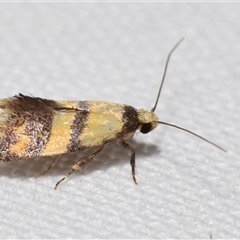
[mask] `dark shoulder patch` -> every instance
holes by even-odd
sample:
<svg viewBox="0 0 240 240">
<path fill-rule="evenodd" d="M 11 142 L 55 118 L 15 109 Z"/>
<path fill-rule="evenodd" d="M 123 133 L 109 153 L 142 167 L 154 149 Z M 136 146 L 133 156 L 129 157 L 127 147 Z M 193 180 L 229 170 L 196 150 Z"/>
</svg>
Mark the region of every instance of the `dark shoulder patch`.
<svg viewBox="0 0 240 240">
<path fill-rule="evenodd" d="M 137 111 L 136 109 L 130 106 L 126 105 L 124 106 L 123 117 L 123 121 L 124 123 L 122 131 L 124 134 L 124 135 L 131 132 L 135 132 L 138 128 L 140 124 L 138 120 L 138 116 Z"/>
</svg>

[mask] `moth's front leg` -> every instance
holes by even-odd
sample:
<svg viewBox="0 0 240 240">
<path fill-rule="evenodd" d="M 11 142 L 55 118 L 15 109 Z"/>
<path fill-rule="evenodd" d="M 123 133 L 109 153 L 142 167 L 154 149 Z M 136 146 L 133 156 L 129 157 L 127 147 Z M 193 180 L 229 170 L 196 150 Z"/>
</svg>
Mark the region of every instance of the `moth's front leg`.
<svg viewBox="0 0 240 240">
<path fill-rule="evenodd" d="M 134 183 L 137 185 L 137 182 L 135 176 L 135 150 L 132 146 L 125 142 L 125 139 L 120 139 L 119 142 L 119 144 L 125 148 L 129 149 L 131 152 L 130 164 L 132 169 L 132 175 Z"/>
</svg>

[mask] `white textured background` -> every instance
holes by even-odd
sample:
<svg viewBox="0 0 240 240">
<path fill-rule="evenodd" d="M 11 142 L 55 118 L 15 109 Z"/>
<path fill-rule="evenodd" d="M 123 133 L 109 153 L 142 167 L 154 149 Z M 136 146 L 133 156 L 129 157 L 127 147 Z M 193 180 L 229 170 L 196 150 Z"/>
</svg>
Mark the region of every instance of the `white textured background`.
<svg viewBox="0 0 240 240">
<path fill-rule="evenodd" d="M 3 98 L 20 93 L 59 100 L 102 100 L 129 104 L 135 107 L 151 108 L 154 103 L 167 55 L 176 42 L 184 35 L 185 40 L 172 56 L 166 81 L 156 113 L 160 116 L 161 120 L 171 122 L 190 129 L 223 146 L 228 152 L 223 152 L 186 133 L 161 125 L 153 132 L 147 135 L 138 134 L 130 143 L 137 149 L 136 175 L 139 185 L 135 186 L 131 177 L 128 152 L 114 143 L 109 144 L 103 153 L 79 173 L 75 173 L 55 191 L 53 186 L 69 169 L 72 163 L 81 157 L 83 153 L 64 156 L 55 168 L 39 180 L 33 177 L 44 170 L 53 159 L 47 158 L 10 164 L 0 163 L 0 238 L 209 238 L 211 233 L 214 238 L 240 238 L 240 158 L 239 141 L 240 129 L 239 124 L 240 110 L 240 4 L 217 3 L 40 3 L 0 3 L 0 97 Z"/>
</svg>

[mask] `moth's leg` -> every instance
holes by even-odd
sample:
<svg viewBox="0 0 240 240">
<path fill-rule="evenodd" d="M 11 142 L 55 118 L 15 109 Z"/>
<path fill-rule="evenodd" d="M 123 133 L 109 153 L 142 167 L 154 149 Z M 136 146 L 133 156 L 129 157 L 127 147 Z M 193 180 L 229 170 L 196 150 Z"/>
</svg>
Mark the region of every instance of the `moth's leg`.
<svg viewBox="0 0 240 240">
<path fill-rule="evenodd" d="M 72 166 L 72 168 L 61 180 L 57 182 L 54 189 L 56 190 L 57 186 L 63 181 L 67 178 L 76 170 L 81 170 L 81 167 L 87 163 L 91 160 L 103 150 L 104 146 L 103 144 L 98 150 L 91 155 L 87 157 L 83 158 L 78 162 Z"/>
<path fill-rule="evenodd" d="M 134 183 L 137 185 L 137 182 L 135 176 L 135 149 L 127 143 L 126 143 L 124 139 L 120 139 L 119 142 L 120 145 L 130 150 L 131 151 L 131 155 L 130 162 L 132 169 L 132 175 Z"/>
<path fill-rule="evenodd" d="M 54 166 L 58 161 L 59 160 L 61 155 L 58 155 L 47 169 L 38 175 L 34 177 L 37 178 L 44 175 L 45 174 L 53 167 L 54 167 Z"/>
</svg>

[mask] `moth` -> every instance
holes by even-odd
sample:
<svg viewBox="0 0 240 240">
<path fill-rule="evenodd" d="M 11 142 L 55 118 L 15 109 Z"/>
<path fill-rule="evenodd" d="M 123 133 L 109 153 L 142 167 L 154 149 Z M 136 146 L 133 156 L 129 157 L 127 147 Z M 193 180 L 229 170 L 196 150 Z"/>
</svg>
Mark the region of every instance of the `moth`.
<svg viewBox="0 0 240 240">
<path fill-rule="evenodd" d="M 62 154 L 91 148 L 98 147 L 98 150 L 88 156 L 81 159 L 73 165 L 71 169 L 61 180 L 56 183 L 55 188 L 75 171 L 79 170 L 101 152 L 106 144 L 112 141 L 117 140 L 120 145 L 131 152 L 130 162 L 133 181 L 137 184 L 135 176 L 135 149 L 126 141 L 132 138 L 136 131 L 146 134 L 152 131 L 160 124 L 171 126 L 187 132 L 196 136 L 224 151 L 224 149 L 212 142 L 184 128 L 168 123 L 159 120 L 154 112 L 157 106 L 167 70 L 169 61 L 172 53 L 183 40 L 182 38 L 173 48 L 168 55 L 162 80 L 154 106 L 151 110 L 137 109 L 131 106 L 122 104 L 96 101 L 57 101 L 34 97 L 21 94 L 8 98 L 0 100 L 0 160 L 6 162 L 12 162 L 42 156 L 57 156 L 51 164 L 40 176 L 44 174 L 52 168 L 58 161 Z"/>
</svg>

